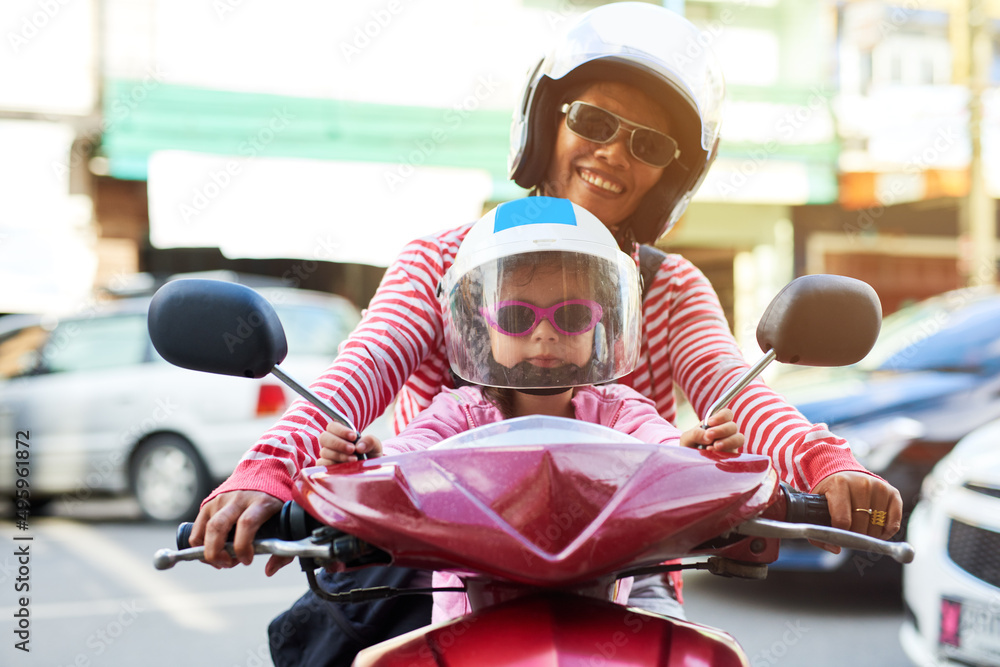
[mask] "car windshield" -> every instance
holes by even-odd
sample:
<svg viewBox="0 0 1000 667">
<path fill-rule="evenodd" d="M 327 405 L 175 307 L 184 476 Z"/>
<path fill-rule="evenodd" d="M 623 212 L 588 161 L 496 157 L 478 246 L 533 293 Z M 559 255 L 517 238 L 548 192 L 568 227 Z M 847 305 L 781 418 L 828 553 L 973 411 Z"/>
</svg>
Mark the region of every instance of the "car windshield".
<svg viewBox="0 0 1000 667">
<path fill-rule="evenodd" d="M 350 306 L 334 302 L 328 307 L 305 305 L 276 304 L 275 309 L 280 319 L 287 338 L 289 354 L 297 355 L 316 355 L 328 357 L 331 361 L 336 355 L 338 346 L 358 324 L 359 316 Z"/>
<path fill-rule="evenodd" d="M 55 373 L 99 370 L 139 364 L 146 360 L 150 352 L 146 330 L 146 319 L 143 313 L 65 320 L 50 330 L 39 325 L 28 326 L 5 337 L 0 343 L 0 377 L 7 379 L 29 374 Z"/>
<path fill-rule="evenodd" d="M 1000 296 L 980 290 L 971 289 L 953 292 L 926 300 L 903 309 L 885 318 L 878 341 L 867 357 L 856 366 L 859 370 L 867 371 L 972 370 L 1000 365 Z"/>
</svg>

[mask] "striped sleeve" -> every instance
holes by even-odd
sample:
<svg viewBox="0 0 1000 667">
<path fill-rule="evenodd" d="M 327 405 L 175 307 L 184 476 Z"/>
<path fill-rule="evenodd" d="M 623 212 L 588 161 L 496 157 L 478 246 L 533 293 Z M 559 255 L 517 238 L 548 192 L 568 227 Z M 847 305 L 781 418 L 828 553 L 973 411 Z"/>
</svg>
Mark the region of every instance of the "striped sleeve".
<svg viewBox="0 0 1000 667">
<path fill-rule="evenodd" d="M 409 243 L 386 272 L 358 327 L 340 347 L 339 354 L 332 364 L 310 387 L 313 391 L 333 404 L 360 429 L 364 429 L 388 407 L 405 383 L 410 391 L 399 399 L 416 411 L 426 406 L 440 389 L 446 363 L 443 350 L 442 318 L 437 298 L 438 285 L 471 224 Z M 297 470 L 313 464 L 319 455 L 319 438 L 329 419 L 301 398 L 293 403 L 274 426 L 265 433 L 243 458 L 233 475 L 210 495 L 208 500 L 223 492 L 238 490 L 261 490 L 287 501 L 291 496 L 291 479 Z M 283 467 L 288 477 L 276 473 Z M 418 405 L 424 395 L 427 403 Z"/>
<path fill-rule="evenodd" d="M 673 394 L 674 384 L 682 390 L 698 415 L 703 415 L 714 401 L 748 366 L 729 328 L 717 296 L 709 281 L 694 265 L 677 255 L 667 255 L 648 291 L 644 303 L 645 340 L 642 347 L 643 361 L 631 385 L 654 400 L 661 415 L 670 420 L 677 419 Z M 830 433 L 824 424 L 811 424 L 782 397 L 758 379 L 738 394 L 731 405 L 739 430 L 746 438 L 745 451 L 768 456 L 783 480 L 801 490 L 809 490 L 830 473 L 848 470 L 867 472 L 854 458 L 846 441 Z"/>
</svg>

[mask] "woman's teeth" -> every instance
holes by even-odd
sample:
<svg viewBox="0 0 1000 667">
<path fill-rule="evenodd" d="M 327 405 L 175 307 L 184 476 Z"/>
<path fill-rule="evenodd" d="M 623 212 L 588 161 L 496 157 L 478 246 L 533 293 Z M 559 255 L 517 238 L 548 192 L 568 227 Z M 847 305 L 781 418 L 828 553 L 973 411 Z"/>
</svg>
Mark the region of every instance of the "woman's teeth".
<svg viewBox="0 0 1000 667">
<path fill-rule="evenodd" d="M 597 187 L 615 194 L 620 194 L 623 189 L 620 185 L 605 180 L 595 174 L 589 172 L 583 171 L 579 173 L 585 181 Z"/>
</svg>

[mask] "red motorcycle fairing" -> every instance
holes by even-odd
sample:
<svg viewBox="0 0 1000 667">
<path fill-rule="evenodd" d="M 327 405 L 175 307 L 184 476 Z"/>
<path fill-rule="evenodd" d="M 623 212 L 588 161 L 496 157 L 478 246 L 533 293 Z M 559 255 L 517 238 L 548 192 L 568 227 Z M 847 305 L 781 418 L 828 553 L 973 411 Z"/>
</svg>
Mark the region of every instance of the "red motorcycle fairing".
<svg viewBox="0 0 1000 667">
<path fill-rule="evenodd" d="M 303 471 L 295 485 L 295 499 L 316 518 L 393 554 L 393 564 L 424 569 L 474 573 L 537 586 L 566 586 L 626 569 L 647 566 L 689 554 L 694 547 L 723 533 L 766 508 L 780 494 L 777 477 L 765 456 L 727 454 L 679 447 L 628 443 L 557 444 L 430 450 Z"/>
<path fill-rule="evenodd" d="M 354 662 L 355 667 L 452 667 L 504 665 L 566 667 L 605 667 L 633 665 L 672 667 L 745 667 L 749 665 L 733 636 L 716 629 L 677 619 L 668 619 L 598 599 L 544 593 L 484 609 L 453 621 L 417 630 L 361 651 Z"/>
</svg>

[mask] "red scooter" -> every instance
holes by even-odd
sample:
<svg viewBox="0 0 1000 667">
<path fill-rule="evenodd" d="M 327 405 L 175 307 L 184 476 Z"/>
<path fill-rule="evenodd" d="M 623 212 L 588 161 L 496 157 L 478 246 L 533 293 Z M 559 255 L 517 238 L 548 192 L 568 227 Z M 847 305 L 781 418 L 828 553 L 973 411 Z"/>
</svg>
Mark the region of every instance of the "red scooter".
<svg viewBox="0 0 1000 667">
<path fill-rule="evenodd" d="M 780 483 L 767 457 L 646 444 L 605 427 L 554 417 L 526 417 L 481 427 L 445 441 L 426 451 L 303 470 L 295 482 L 295 497 L 258 535 L 254 553 L 300 557 L 311 585 L 320 597 L 346 603 L 411 592 L 379 588 L 332 595 L 319 588 L 314 572 L 318 566 L 339 570 L 386 564 L 460 573 L 474 611 L 465 617 L 420 629 L 361 651 L 355 665 L 669 665 L 748 666 L 748 658 L 733 637 L 724 631 L 612 603 L 617 579 L 673 569 L 704 569 L 719 575 L 760 579 L 778 555 L 780 538 L 804 538 L 887 555 L 903 563 L 913 559 L 912 547 L 831 528 L 824 497 L 800 493 Z M 188 280 L 166 284 L 153 299 L 148 322 L 155 347 L 167 361 L 186 368 L 249 377 L 275 373 L 306 398 L 311 394 L 277 367 L 287 352 L 281 325 L 269 304 L 252 290 L 229 283 Z M 873 290 L 865 283 L 838 276 L 806 276 L 790 283 L 773 301 L 756 329 L 764 356 L 708 412 L 720 409 L 772 360 L 812 365 L 844 365 L 861 360 L 871 348 L 881 325 L 881 309 Z M 189 523 L 178 531 L 178 551 L 162 550 L 155 555 L 155 567 L 165 570 L 181 560 L 203 559 L 203 548 L 186 547 Z M 334 419 L 348 423 L 333 407 L 314 395 L 313 401 Z M 252 323 L 250 336 L 232 337 L 240 322 Z"/>
</svg>

